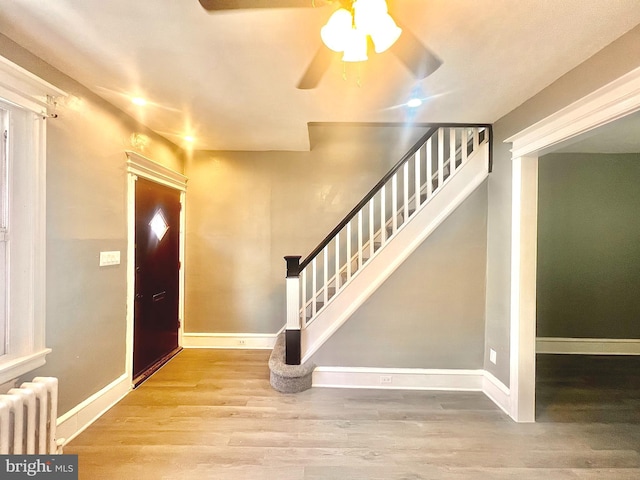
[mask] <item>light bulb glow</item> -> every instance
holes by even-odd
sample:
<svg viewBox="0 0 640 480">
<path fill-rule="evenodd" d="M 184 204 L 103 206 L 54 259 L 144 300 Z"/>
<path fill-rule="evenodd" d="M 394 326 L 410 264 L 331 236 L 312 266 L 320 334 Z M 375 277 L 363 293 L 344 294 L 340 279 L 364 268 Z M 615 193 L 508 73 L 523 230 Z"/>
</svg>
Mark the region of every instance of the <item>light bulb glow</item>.
<svg viewBox="0 0 640 480">
<path fill-rule="evenodd" d="M 133 104 L 140 106 L 144 106 L 148 103 L 147 102 L 144 98 L 140 97 L 133 97 L 131 100 Z"/>
<path fill-rule="evenodd" d="M 406 105 L 411 108 L 416 108 L 422 105 L 422 100 L 419 98 L 413 98 L 409 99 Z"/>
<path fill-rule="evenodd" d="M 382 53 L 392 46 L 397 40 L 402 32 L 388 13 L 387 5 L 385 0 L 356 0 L 353 4 L 353 13 L 341 7 L 332 14 L 327 23 L 321 30 L 320 34 L 323 42 L 328 48 L 336 52 L 344 52 L 343 61 L 354 62 L 367 60 L 367 37 L 371 37 L 376 53 Z"/>
</svg>

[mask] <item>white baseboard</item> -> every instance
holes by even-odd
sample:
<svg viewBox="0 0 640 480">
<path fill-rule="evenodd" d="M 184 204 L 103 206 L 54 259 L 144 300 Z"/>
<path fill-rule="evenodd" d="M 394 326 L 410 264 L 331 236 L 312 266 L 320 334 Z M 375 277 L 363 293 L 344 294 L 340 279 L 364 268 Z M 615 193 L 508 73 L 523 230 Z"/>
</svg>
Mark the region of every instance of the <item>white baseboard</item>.
<svg viewBox="0 0 640 480">
<path fill-rule="evenodd" d="M 479 391 L 482 391 L 483 370 L 429 369 L 366 368 L 358 367 L 316 367 L 313 373 L 312 387 L 343 388 L 394 389 L 419 390 Z"/>
<path fill-rule="evenodd" d="M 536 353 L 555 354 L 579 354 L 602 355 L 640 355 L 640 339 L 613 339 L 591 338 L 566 338 L 544 337 L 538 337 L 536 340 Z"/>
<path fill-rule="evenodd" d="M 510 389 L 507 387 L 491 373 L 485 370 L 484 372 L 482 388 L 483 393 L 508 415 L 511 415 Z"/>
<path fill-rule="evenodd" d="M 273 349 L 278 334 L 262 334 L 240 333 L 183 333 L 182 347 L 187 348 L 207 348 L 230 349 Z"/>
<path fill-rule="evenodd" d="M 63 446 L 69 442 L 83 431 L 131 391 L 131 382 L 127 375 L 123 375 L 60 417 L 57 419 L 57 428 L 56 437 L 64 440 Z"/>
</svg>

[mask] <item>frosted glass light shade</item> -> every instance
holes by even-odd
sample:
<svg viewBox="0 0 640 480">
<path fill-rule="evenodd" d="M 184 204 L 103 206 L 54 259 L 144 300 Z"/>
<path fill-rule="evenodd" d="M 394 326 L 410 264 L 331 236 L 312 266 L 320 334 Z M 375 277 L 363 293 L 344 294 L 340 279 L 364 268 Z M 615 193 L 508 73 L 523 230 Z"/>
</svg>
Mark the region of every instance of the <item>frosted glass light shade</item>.
<svg viewBox="0 0 640 480">
<path fill-rule="evenodd" d="M 379 19 L 376 30 L 369 34 L 373 42 L 376 53 L 382 53 L 391 47 L 398 39 L 402 33 L 402 29 L 397 26 L 391 16 L 386 14 Z"/>
<path fill-rule="evenodd" d="M 348 36 L 342 59 L 345 62 L 359 62 L 368 60 L 367 51 L 367 36 L 356 28 L 352 28 Z"/>
<path fill-rule="evenodd" d="M 334 12 L 325 26 L 320 30 L 321 38 L 324 44 L 330 49 L 336 52 L 342 52 L 345 50 L 352 27 L 353 20 L 350 12 L 345 9 L 341 8 Z"/>
<path fill-rule="evenodd" d="M 357 28 L 365 33 L 365 34 L 370 35 L 377 30 L 381 18 L 387 15 L 387 6 L 385 0 L 358 0 L 353 4 L 354 16 L 354 22 Z"/>
</svg>

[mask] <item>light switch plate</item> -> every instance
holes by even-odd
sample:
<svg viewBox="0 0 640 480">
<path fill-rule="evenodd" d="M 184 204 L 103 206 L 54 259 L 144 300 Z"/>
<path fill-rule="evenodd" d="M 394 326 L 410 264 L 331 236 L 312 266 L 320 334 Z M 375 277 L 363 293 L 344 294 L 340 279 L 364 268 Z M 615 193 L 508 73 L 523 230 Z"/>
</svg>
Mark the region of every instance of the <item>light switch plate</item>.
<svg viewBox="0 0 640 480">
<path fill-rule="evenodd" d="M 105 266 L 116 265 L 120 264 L 120 251 L 105 251 L 100 253 L 100 257 L 99 266 Z"/>
</svg>

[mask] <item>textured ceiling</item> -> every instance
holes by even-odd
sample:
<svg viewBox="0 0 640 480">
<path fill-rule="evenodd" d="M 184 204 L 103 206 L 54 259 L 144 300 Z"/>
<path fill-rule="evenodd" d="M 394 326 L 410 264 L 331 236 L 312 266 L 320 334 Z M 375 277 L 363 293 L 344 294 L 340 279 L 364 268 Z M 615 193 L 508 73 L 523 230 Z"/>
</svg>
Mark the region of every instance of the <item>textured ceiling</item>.
<svg viewBox="0 0 640 480">
<path fill-rule="evenodd" d="M 0 9 L 1 32 L 178 145 L 187 134 L 197 137 L 194 148 L 224 150 L 305 150 L 309 148 L 308 122 L 494 122 L 640 22 L 639 0 L 396 0 L 394 15 L 444 61 L 442 68 L 418 83 L 391 53 L 374 55 L 366 64 L 333 64 L 316 89 L 304 91 L 294 88 L 320 43 L 318 31 L 331 14 L 331 8 L 277 9 L 207 13 L 196 0 L 4 0 Z M 417 86 L 428 100 L 419 110 L 410 112 L 402 104 Z M 143 96 L 152 103 L 143 108 L 132 105 L 130 96 Z"/>
</svg>

